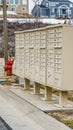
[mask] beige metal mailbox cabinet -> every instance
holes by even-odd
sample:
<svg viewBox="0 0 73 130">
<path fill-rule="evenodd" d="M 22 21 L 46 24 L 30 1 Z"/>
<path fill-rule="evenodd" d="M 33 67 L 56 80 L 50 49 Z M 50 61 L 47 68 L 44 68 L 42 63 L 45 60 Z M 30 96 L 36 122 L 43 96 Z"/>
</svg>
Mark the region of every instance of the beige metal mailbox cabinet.
<svg viewBox="0 0 73 130">
<path fill-rule="evenodd" d="M 16 51 L 15 55 L 15 59 L 13 67 L 13 73 L 20 77 L 24 77 L 24 34 L 22 33 L 19 33 L 15 34 L 15 53 Z"/>
<path fill-rule="evenodd" d="M 55 26 L 48 28 L 47 29 L 47 85 L 63 91 L 68 90 L 73 90 L 73 26 L 69 25 L 57 25 L 59 26 Z"/>
<path fill-rule="evenodd" d="M 46 85 L 46 30 L 44 29 L 40 29 L 38 30 L 37 30 L 33 33 L 35 33 L 35 40 L 34 53 L 35 57 L 34 64 L 34 69 L 35 73 L 34 77 L 35 77 L 34 81 L 41 84 Z"/>
<path fill-rule="evenodd" d="M 26 83 L 26 86 L 28 86 L 29 86 L 30 80 L 34 81 L 34 93 L 39 93 L 40 91 L 39 87 L 40 85 L 38 84 L 41 84 L 45 86 L 45 99 L 51 99 L 52 88 L 58 89 L 60 92 L 60 98 L 59 103 L 64 107 L 67 102 L 67 97 L 68 91 L 73 90 L 73 26 L 64 24 L 63 25 L 59 24 L 59 25 L 50 26 L 43 28 L 30 30 L 17 32 L 15 34 L 15 52 L 16 50 L 15 57 L 16 75 L 25 79 Z"/>
<path fill-rule="evenodd" d="M 4 77 L 5 75 L 4 69 L 5 61 L 4 63 L 4 58 L 0 58 L 0 78 Z"/>
<path fill-rule="evenodd" d="M 50 86 L 56 89 L 60 90 L 60 95 L 59 104 L 62 106 L 66 106 L 67 102 L 67 97 L 68 91 L 73 90 L 73 26 L 71 25 L 59 25 L 55 26 L 52 26 L 48 28 L 47 29 L 47 86 Z"/>
</svg>

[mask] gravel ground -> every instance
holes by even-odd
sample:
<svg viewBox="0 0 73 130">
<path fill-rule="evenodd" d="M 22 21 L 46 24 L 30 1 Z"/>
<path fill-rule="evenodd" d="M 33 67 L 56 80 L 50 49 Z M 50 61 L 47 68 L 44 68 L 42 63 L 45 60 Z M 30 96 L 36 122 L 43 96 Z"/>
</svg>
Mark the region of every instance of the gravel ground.
<svg viewBox="0 0 73 130">
<path fill-rule="evenodd" d="M 73 111 L 67 111 L 63 112 L 56 112 L 48 113 L 49 115 L 53 117 L 59 121 L 63 123 L 72 129 L 73 129 Z"/>
</svg>

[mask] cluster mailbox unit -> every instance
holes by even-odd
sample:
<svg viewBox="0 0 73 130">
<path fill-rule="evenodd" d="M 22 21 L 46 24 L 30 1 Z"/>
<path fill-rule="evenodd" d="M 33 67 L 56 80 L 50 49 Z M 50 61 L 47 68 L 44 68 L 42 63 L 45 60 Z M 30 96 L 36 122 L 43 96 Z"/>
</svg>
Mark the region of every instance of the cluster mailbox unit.
<svg viewBox="0 0 73 130">
<path fill-rule="evenodd" d="M 36 94 L 40 93 L 40 84 L 44 85 L 45 87 L 45 100 L 51 100 L 52 96 L 52 88 L 59 90 L 59 105 L 64 106 L 68 105 L 67 104 L 67 97 L 68 91 L 73 90 L 73 26 L 64 24 L 63 25 L 59 24 L 59 25 L 48 26 L 48 27 L 24 31 L 15 32 L 15 62 L 14 66 L 13 73 L 18 76 L 24 78 L 25 82 L 25 86 L 24 87 L 25 89 L 29 89 L 30 87 L 30 80 L 33 81 L 34 81 L 34 93 Z"/>
<path fill-rule="evenodd" d="M 4 58 L 0 58 L 0 78 L 3 78 L 5 75 L 4 69 L 5 61 L 4 63 Z"/>
</svg>

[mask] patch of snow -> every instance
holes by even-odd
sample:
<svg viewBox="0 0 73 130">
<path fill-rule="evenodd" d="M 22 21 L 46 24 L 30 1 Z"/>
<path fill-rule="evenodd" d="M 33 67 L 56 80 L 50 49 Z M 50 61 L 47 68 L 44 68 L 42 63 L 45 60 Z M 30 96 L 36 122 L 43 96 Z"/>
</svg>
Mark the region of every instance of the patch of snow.
<svg viewBox="0 0 73 130">
<path fill-rule="evenodd" d="M 16 15 L 16 13 L 11 11 L 7 11 L 7 15 L 8 14 Z M 3 15 L 3 11 L 0 11 L 0 15 Z"/>
<path fill-rule="evenodd" d="M 36 19 L 35 18 L 31 19 L 33 18 L 28 19 L 30 18 L 24 18 L 20 19 L 16 18 L 18 19 L 11 18 L 6 19 L 10 22 L 14 22 L 25 23 L 29 22 L 32 23 L 36 22 Z M 48 19 L 41 18 L 43 19 L 37 19 L 38 22 L 48 23 L 51 24 L 55 24 L 64 23 L 65 20 L 52 19 L 46 18 Z"/>
<path fill-rule="evenodd" d="M 44 23 L 55 24 L 64 23 L 65 20 L 54 19 L 50 19 L 48 18 L 46 19 L 40 19 L 40 21 Z"/>
<path fill-rule="evenodd" d="M 54 19 L 44 18 L 37 19 L 33 18 L 7 18 L 8 23 L 9 22 L 13 22 L 26 23 L 32 23 L 39 22 L 51 24 L 63 24 L 66 20 L 66 24 L 72 24 L 73 26 L 73 19 L 69 19 L 67 20 L 63 19 L 63 20 L 58 19 Z M 0 18 L 0 20 L 3 20 L 3 18 Z"/>
</svg>

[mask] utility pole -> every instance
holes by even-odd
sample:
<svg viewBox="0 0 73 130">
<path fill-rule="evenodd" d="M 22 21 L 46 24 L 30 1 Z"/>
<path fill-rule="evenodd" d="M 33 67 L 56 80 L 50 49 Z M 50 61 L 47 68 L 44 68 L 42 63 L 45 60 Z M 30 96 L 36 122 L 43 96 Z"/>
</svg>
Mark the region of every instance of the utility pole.
<svg viewBox="0 0 73 130">
<path fill-rule="evenodd" d="M 4 52 L 4 56 L 5 64 L 8 58 L 8 42 L 7 29 L 7 11 L 6 0 L 2 0 L 3 6 L 3 42 Z"/>
</svg>

